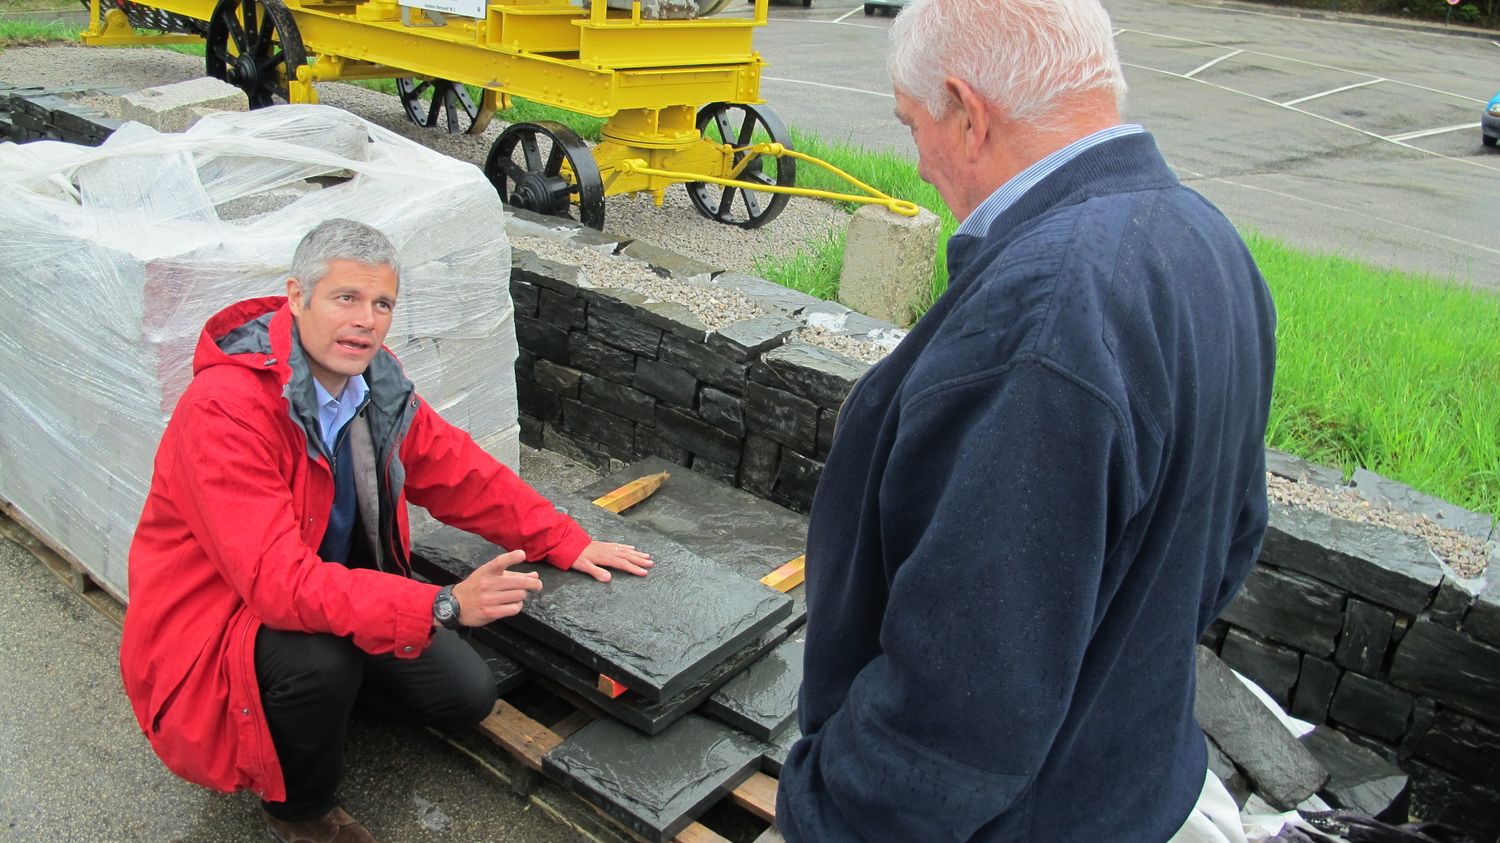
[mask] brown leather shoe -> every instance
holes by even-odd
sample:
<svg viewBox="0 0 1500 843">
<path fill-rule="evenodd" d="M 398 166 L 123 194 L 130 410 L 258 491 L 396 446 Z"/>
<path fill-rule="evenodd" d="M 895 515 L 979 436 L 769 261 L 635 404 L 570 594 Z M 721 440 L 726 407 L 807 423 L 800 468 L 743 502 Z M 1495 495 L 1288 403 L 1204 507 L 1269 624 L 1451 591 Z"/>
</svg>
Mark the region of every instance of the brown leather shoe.
<svg viewBox="0 0 1500 843">
<path fill-rule="evenodd" d="M 357 821 L 341 808 L 335 808 L 328 813 L 316 819 L 298 822 L 283 821 L 263 812 L 267 827 L 275 839 L 282 843 L 378 843 L 374 837 Z"/>
</svg>

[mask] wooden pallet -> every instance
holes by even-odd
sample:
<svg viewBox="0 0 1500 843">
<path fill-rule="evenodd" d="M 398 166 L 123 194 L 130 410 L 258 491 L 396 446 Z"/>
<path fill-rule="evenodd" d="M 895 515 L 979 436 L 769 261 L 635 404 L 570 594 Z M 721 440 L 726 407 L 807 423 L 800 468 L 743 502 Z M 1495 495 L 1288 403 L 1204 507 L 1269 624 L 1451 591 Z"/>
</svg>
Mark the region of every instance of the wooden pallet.
<svg viewBox="0 0 1500 843">
<path fill-rule="evenodd" d="M 0 498 L 0 538 L 8 539 L 29 552 L 72 591 L 81 597 L 118 627 L 123 627 L 124 601 L 105 584 L 99 580 L 67 550 L 46 540 L 42 531 L 10 502 Z"/>
</svg>

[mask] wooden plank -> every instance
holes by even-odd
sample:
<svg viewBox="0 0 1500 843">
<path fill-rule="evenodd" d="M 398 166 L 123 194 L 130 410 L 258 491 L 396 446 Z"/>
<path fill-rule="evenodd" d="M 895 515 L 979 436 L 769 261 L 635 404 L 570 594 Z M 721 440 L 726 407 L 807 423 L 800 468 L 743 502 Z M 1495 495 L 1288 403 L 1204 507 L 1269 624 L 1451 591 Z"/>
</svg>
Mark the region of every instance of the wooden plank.
<svg viewBox="0 0 1500 843">
<path fill-rule="evenodd" d="M 498 700 L 493 711 L 478 727 L 481 732 L 516 757 L 533 770 L 540 771 L 542 758 L 548 752 L 563 741 L 558 735 L 504 700 Z"/>
<path fill-rule="evenodd" d="M 564 740 L 588 724 L 593 722 L 596 718 L 590 711 L 578 710 L 552 726 L 551 730 L 560 738 Z"/>
<path fill-rule="evenodd" d="M 734 802 L 764 821 L 774 824 L 775 818 L 777 794 L 779 782 L 762 772 L 758 772 L 732 791 L 731 796 Z"/>
<path fill-rule="evenodd" d="M 691 824 L 673 838 L 674 843 L 731 843 L 727 839 L 699 823 L 695 822 Z"/>
<path fill-rule="evenodd" d="M 801 555 L 781 566 L 761 579 L 760 582 L 776 590 L 785 593 L 803 583 L 805 579 L 805 555 Z"/>
<path fill-rule="evenodd" d="M 646 499 L 656 492 L 670 475 L 666 471 L 646 476 L 630 482 L 594 500 L 594 504 L 613 513 L 618 514 Z"/>
<path fill-rule="evenodd" d="M 621 683 L 603 674 L 599 674 L 596 686 L 598 691 L 604 694 L 611 699 L 616 699 L 623 695 L 629 691 L 628 687 Z"/>
<path fill-rule="evenodd" d="M 118 627 L 123 628 L 124 603 L 110 590 L 106 589 L 71 555 L 53 547 L 42 537 L 40 532 L 10 503 L 0 500 L 0 538 L 8 539 L 27 551 L 71 590 L 92 606 Z"/>
</svg>

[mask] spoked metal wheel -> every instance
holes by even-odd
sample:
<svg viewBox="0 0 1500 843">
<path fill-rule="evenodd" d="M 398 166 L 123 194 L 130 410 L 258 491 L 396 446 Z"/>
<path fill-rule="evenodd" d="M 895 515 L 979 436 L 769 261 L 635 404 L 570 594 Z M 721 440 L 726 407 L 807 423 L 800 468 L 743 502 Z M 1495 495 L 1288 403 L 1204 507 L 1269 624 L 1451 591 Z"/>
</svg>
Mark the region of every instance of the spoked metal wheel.
<svg viewBox="0 0 1500 843">
<path fill-rule="evenodd" d="M 291 14 L 280 0 L 220 0 L 207 23 L 206 68 L 208 75 L 232 83 L 246 92 L 251 109 L 289 101 L 288 83 L 298 68 L 306 63 L 306 55 Z"/>
<path fill-rule="evenodd" d="M 470 131 L 480 110 L 463 84 L 441 79 L 420 79 L 408 77 L 396 79 L 397 91 L 409 120 L 425 128 L 444 128 L 449 135 Z"/>
<path fill-rule="evenodd" d="M 791 148 L 790 133 L 772 111 L 745 104 L 720 102 L 705 106 L 698 114 L 696 125 L 706 140 L 739 148 L 760 142 L 775 142 Z M 749 229 L 761 227 L 780 214 L 790 198 L 787 194 L 766 193 L 704 182 L 690 182 L 687 186 L 690 199 L 700 213 L 719 222 Z M 737 180 L 770 186 L 791 187 L 795 184 L 795 158 L 764 156 L 746 150 L 733 153 L 736 168 L 749 156 L 751 160 L 739 173 Z"/>
<path fill-rule="evenodd" d="M 505 129 L 491 148 L 483 170 L 505 203 L 545 215 L 571 217 L 572 206 L 577 205 L 577 219 L 588 227 L 602 230 L 604 217 L 604 191 L 598 167 L 587 144 L 568 127 L 553 121 L 513 124 Z"/>
</svg>

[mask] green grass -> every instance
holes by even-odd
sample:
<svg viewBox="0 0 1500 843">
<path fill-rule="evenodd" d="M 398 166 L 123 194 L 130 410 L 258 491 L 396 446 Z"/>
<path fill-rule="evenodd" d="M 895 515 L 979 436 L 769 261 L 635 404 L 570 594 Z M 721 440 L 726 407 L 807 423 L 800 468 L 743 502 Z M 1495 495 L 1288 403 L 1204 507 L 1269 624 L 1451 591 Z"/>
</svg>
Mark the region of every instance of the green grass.
<svg viewBox="0 0 1500 843">
<path fill-rule="evenodd" d="M 26 46 L 76 39 L 80 30 L 76 24 L 12 20 L 0 19 L 0 51 L 11 46 Z"/>
</svg>

